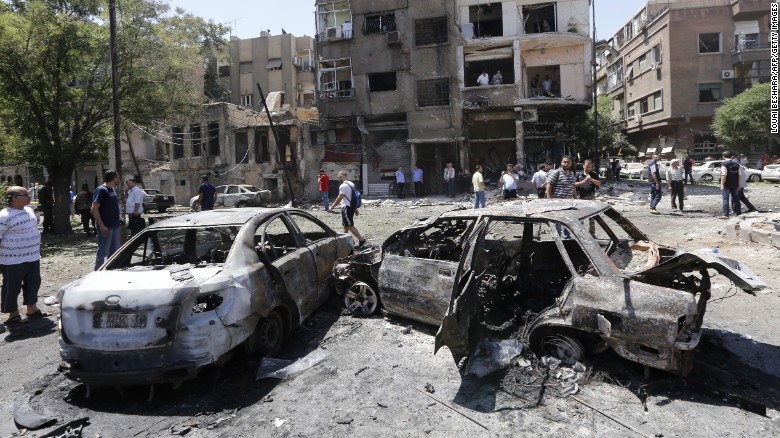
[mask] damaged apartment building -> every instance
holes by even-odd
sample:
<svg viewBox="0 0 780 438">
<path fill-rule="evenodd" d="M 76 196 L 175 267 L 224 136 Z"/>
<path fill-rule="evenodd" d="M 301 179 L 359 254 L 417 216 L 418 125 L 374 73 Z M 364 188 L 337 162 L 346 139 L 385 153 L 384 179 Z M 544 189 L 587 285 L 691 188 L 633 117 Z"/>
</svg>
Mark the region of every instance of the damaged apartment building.
<svg viewBox="0 0 780 438">
<path fill-rule="evenodd" d="M 715 112 L 726 98 L 730 98 L 755 85 L 770 82 L 769 22 L 770 6 L 766 0 L 649 0 L 609 40 L 597 43 L 597 56 L 599 68 L 597 75 L 598 93 L 611 98 L 613 115 L 620 120 L 631 143 L 636 146 L 639 158 L 658 153 L 667 159 L 688 154 L 697 160 L 712 156 L 719 157 L 724 146 L 711 127 Z M 748 153 L 752 161 L 766 153 L 778 153 L 777 144 L 751 144 Z"/>
<path fill-rule="evenodd" d="M 316 4 L 317 44 L 317 90 L 321 124 L 312 135 L 313 145 L 324 150 L 323 166 L 330 174 L 345 168 L 351 180 L 360 181 L 367 194 L 385 194 L 399 165 L 407 171 L 415 163 L 424 171 L 424 193 L 442 193 L 441 171 L 451 161 L 458 169 L 484 165 L 486 178 L 495 180 L 507 163 L 520 163 L 530 172 L 538 163 L 557 158 L 568 152 L 573 140 L 568 122 L 591 105 L 589 0 L 536 1 L 526 0 L 487 2 L 475 0 L 436 0 L 421 2 L 402 0 L 318 0 Z M 487 84 L 478 82 L 483 72 L 488 76 Z"/>
<path fill-rule="evenodd" d="M 148 188 L 158 188 L 164 193 L 174 194 L 178 204 L 183 204 L 197 193 L 202 175 L 207 174 L 214 185 L 229 184 L 249 184 L 271 192 L 274 200 L 305 196 L 316 197 L 316 187 L 306 196 L 304 182 L 316 177 L 321 156 L 308 154 L 304 145 L 310 144 L 309 125 L 317 122 L 313 60 L 314 40 L 309 36 L 297 37 L 290 34 L 272 35 L 264 31 L 259 38 L 243 39 L 232 37 L 229 48 L 229 61 L 219 64 L 217 68 L 220 83 L 226 92 L 221 101 L 205 104 L 199 118 L 154 128 L 139 127 L 133 135 L 133 151 L 125 145 L 123 152 L 123 169 L 126 175 L 142 174 Z M 278 142 L 264 109 L 258 83 L 262 89 L 275 126 Z M 205 60 L 216 64 L 215 57 Z"/>
</svg>

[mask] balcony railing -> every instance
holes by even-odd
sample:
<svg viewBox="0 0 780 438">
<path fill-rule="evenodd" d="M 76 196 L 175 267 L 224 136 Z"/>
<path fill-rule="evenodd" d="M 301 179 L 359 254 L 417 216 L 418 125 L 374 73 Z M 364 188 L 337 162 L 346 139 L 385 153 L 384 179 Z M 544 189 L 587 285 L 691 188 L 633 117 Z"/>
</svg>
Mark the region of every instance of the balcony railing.
<svg viewBox="0 0 780 438">
<path fill-rule="evenodd" d="M 320 101 L 333 100 L 337 99 L 354 98 L 354 88 L 349 89 L 345 89 L 324 91 L 319 91 L 319 97 Z"/>
</svg>

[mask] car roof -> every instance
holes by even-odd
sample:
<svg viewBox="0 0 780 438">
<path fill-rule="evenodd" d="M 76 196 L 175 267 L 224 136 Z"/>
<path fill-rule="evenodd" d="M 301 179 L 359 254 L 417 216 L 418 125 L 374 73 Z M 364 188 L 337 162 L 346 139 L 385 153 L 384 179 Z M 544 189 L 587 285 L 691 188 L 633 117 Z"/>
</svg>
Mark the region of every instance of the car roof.
<svg viewBox="0 0 780 438">
<path fill-rule="evenodd" d="M 148 228 L 166 228 L 223 226 L 232 225 L 242 225 L 254 217 L 259 215 L 267 217 L 285 211 L 290 211 L 303 212 L 299 209 L 282 207 L 278 208 L 267 208 L 255 207 L 253 208 L 242 208 L 211 210 L 198 212 L 177 216 L 154 223 Z"/>
<path fill-rule="evenodd" d="M 493 217 L 518 216 L 541 219 L 554 219 L 564 217 L 576 220 L 581 220 L 610 208 L 608 204 L 599 201 L 572 199 L 539 199 L 491 206 L 483 209 L 471 209 L 452 211 L 443 214 L 439 217 L 475 217 L 480 215 Z"/>
</svg>

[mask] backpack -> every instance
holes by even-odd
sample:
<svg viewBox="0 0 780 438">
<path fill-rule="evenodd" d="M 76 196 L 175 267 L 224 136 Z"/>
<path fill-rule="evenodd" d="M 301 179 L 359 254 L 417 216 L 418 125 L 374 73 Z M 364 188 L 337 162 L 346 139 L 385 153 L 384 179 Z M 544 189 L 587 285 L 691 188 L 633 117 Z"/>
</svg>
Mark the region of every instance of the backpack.
<svg viewBox="0 0 780 438">
<path fill-rule="evenodd" d="M 352 194 L 352 198 L 350 201 L 351 206 L 356 209 L 360 208 L 362 205 L 362 200 L 361 193 L 355 188 L 354 184 L 350 183 L 350 186 L 352 190 L 353 196 Z"/>
</svg>

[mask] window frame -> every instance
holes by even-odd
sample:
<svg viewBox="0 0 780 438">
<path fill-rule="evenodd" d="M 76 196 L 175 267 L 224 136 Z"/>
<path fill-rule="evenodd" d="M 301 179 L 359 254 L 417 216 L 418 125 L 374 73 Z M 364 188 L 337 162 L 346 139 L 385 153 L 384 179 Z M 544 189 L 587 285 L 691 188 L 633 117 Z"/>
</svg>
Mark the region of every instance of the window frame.
<svg viewBox="0 0 780 438">
<path fill-rule="evenodd" d="M 698 46 L 698 55 L 707 54 L 717 54 L 723 52 L 723 47 L 722 32 L 703 32 L 697 34 Z M 710 50 L 702 51 L 703 48 L 707 49 L 707 44 L 702 42 L 701 37 L 705 35 L 718 35 L 718 49 L 715 51 Z"/>
<path fill-rule="evenodd" d="M 722 89 L 723 91 L 722 83 L 718 82 L 708 82 L 706 83 L 699 83 L 698 86 L 699 95 L 698 99 L 698 103 L 717 103 L 722 102 L 723 98 Z M 713 100 L 702 100 L 702 92 L 708 90 L 715 90 L 717 88 L 719 95 L 717 98 L 713 94 Z M 707 87 L 711 85 L 713 87 Z"/>
<path fill-rule="evenodd" d="M 416 84 L 416 104 L 417 108 L 450 106 L 451 93 L 450 92 L 450 80 L 449 76 L 444 78 L 435 78 L 418 80 Z M 430 92 L 426 90 L 421 90 L 421 86 L 425 85 L 429 84 L 434 88 Z M 425 99 L 421 98 L 424 91 L 432 96 Z M 446 84 L 446 97 L 441 92 Z"/>
<path fill-rule="evenodd" d="M 435 17 L 419 19 L 415 20 L 415 46 L 417 47 L 430 45 L 445 44 L 449 42 L 449 30 L 447 24 L 448 16 L 442 16 L 440 17 Z M 430 33 L 430 36 L 426 36 L 425 33 Z M 426 32 L 426 30 L 430 30 L 430 32 Z M 441 32 L 443 29 L 443 35 Z"/>
</svg>

